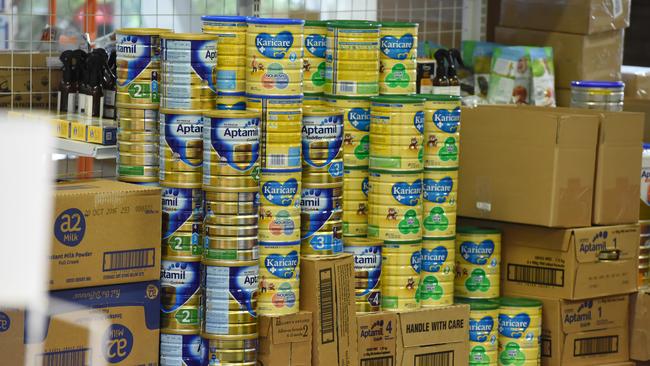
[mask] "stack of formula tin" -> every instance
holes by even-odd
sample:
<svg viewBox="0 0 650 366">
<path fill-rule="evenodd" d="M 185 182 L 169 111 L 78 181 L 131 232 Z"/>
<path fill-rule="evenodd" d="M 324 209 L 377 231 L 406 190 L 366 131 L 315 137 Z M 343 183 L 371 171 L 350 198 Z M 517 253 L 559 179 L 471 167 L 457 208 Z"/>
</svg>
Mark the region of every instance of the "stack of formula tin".
<svg viewBox="0 0 650 366">
<path fill-rule="evenodd" d="M 326 51 L 327 45 L 326 41 L 327 33 L 327 21 L 313 20 L 306 20 L 304 27 L 304 48 L 303 71 L 304 106 L 318 106 L 323 105 L 323 91 L 325 83 L 326 59 Z"/>
<path fill-rule="evenodd" d="M 204 113 L 204 154 L 203 187 L 204 192 L 203 281 L 204 298 L 203 302 L 204 316 L 202 334 L 207 355 L 207 364 L 238 363 L 249 363 L 257 361 L 257 318 L 259 259 L 258 242 L 259 172 L 259 113 L 252 111 L 236 111 L 212 110 Z"/>
<path fill-rule="evenodd" d="M 144 184 L 157 184 L 159 172 L 159 133 L 158 124 L 160 56 L 160 35 L 169 31 L 168 29 L 146 28 L 134 29 L 121 29 L 116 32 L 117 67 L 117 89 L 116 98 L 118 129 L 118 145 L 117 176 L 120 181 Z"/>
<path fill-rule="evenodd" d="M 285 19 L 248 18 L 246 41 L 247 73 L 246 84 L 248 109 L 258 111 L 261 115 L 260 157 L 261 161 L 259 231 L 260 270 L 258 312 L 267 315 L 274 315 L 296 313 L 299 308 L 300 213 L 301 173 L 303 44 L 303 20 Z"/>
<path fill-rule="evenodd" d="M 245 16 L 202 16 L 202 29 L 204 33 L 218 35 L 219 39 L 217 57 L 216 87 L 217 89 L 216 108 L 220 110 L 246 110 L 246 34 L 247 26 Z"/>
</svg>

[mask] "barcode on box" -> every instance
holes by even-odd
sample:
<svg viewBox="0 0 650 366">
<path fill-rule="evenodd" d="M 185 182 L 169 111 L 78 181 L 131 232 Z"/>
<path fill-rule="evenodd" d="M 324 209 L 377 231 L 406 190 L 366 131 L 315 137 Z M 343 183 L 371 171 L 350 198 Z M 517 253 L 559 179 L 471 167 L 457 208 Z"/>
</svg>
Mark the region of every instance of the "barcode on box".
<svg viewBox="0 0 650 366">
<path fill-rule="evenodd" d="M 394 361 L 392 356 L 387 356 L 385 357 L 371 358 L 365 359 L 361 359 L 360 364 L 360 366 L 392 366 Z"/>
<path fill-rule="evenodd" d="M 319 292 L 320 290 L 321 332 L 321 343 L 324 344 L 334 342 L 335 338 L 334 317 L 334 303 L 332 269 L 324 269 L 320 271 L 320 285 Z"/>
<path fill-rule="evenodd" d="M 608 336 L 584 338 L 574 340 L 574 356 L 586 356 L 606 354 L 616 353 L 618 352 L 619 340 L 617 334 L 612 336 Z"/>
<path fill-rule="evenodd" d="M 37 355 L 35 365 L 59 366 L 91 366 L 91 353 L 90 349 L 79 349 L 77 350 L 73 350 L 57 352 L 45 353 Z"/>
<path fill-rule="evenodd" d="M 564 286 L 564 270 L 542 267 L 513 264 L 508 264 L 508 268 L 507 277 L 509 281 L 546 285 L 560 287 Z"/>
<path fill-rule="evenodd" d="M 414 366 L 454 366 L 454 351 L 444 351 L 442 352 L 430 353 L 426 354 L 414 355 Z"/>
<path fill-rule="evenodd" d="M 541 336 L 541 356 L 544 357 L 552 357 L 552 354 L 551 339 L 548 337 Z"/>
<path fill-rule="evenodd" d="M 112 271 L 154 267 L 155 265 L 155 250 L 152 248 L 143 249 L 122 251 L 108 252 L 104 253 L 103 262 L 103 272 Z"/>
<path fill-rule="evenodd" d="M 270 154 L 268 158 L 268 166 L 280 167 L 284 167 L 288 165 L 288 157 L 287 155 L 277 154 Z"/>
</svg>

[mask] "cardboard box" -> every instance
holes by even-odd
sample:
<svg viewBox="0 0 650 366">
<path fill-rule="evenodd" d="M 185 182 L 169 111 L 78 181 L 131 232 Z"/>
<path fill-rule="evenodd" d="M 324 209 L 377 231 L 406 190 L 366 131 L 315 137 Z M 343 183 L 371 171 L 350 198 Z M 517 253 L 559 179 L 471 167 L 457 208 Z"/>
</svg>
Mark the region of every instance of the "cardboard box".
<svg viewBox="0 0 650 366">
<path fill-rule="evenodd" d="M 634 360 L 643 361 L 650 361 L 650 289 L 646 288 L 631 296 L 630 305 L 630 358 Z"/>
<path fill-rule="evenodd" d="M 3 365 L 157 365 L 159 357 L 159 340 L 160 288 L 157 281 L 135 283 L 59 291 L 55 291 L 50 294 L 51 300 L 45 315 L 8 308 L 0 309 L 0 349 Z M 27 328 L 26 320 L 43 322 L 38 325 L 42 332 L 33 333 Z M 95 338 L 90 338 L 91 330 L 95 332 Z"/>
<path fill-rule="evenodd" d="M 159 279 L 160 274 L 161 202 L 159 188 L 124 183 L 105 180 L 86 180 L 56 184 L 55 209 L 53 213 L 53 226 L 52 247 L 50 257 L 50 289 L 54 290 L 143 281 Z"/>
<path fill-rule="evenodd" d="M 302 257 L 300 263 L 300 309 L 310 311 L 313 313 L 312 366 L 350 366 L 357 362 L 357 339 L 355 333 L 355 300 L 353 255 L 346 253 L 334 256 L 310 256 Z"/>
<path fill-rule="evenodd" d="M 559 111 L 554 108 L 521 108 L 510 106 L 481 106 L 477 108 L 463 108 L 463 147 L 460 151 L 459 190 L 458 215 L 463 216 L 554 227 L 578 227 L 591 225 L 594 180 L 599 121 L 598 115 L 577 115 Z"/>
<path fill-rule="evenodd" d="M 501 268 L 501 288 L 504 293 L 525 296 L 540 296 L 550 298 L 573 300 L 585 299 L 636 292 L 637 288 L 637 280 L 639 229 L 638 224 L 578 228 L 574 229 L 555 229 L 536 226 L 463 219 L 460 224 L 496 227 L 502 231 Z"/>
<path fill-rule="evenodd" d="M 311 366 L 312 331 L 312 312 L 302 311 L 295 314 L 276 316 L 259 315 L 259 338 L 258 361 L 260 365 L 267 366 Z"/>
<path fill-rule="evenodd" d="M 0 52 L 0 107 L 10 107 L 13 103 L 13 108 L 55 108 L 57 103 L 57 92 L 62 76 L 58 53 L 51 54 L 43 52 L 6 52 Z"/>
<path fill-rule="evenodd" d="M 556 103 L 558 107 L 570 107 L 571 105 L 571 89 L 556 88 L 555 93 L 556 91 Z"/>
<path fill-rule="evenodd" d="M 650 142 L 650 100 L 643 100 L 625 99 L 624 104 L 624 110 L 630 112 L 635 112 L 644 113 L 645 118 L 644 121 L 644 125 L 643 142 Z"/>
<path fill-rule="evenodd" d="M 641 99 L 650 100 L 650 68 L 646 67 L 633 66 L 623 65 L 621 71 L 623 80 L 625 84 L 625 103 L 630 99 Z"/>
<path fill-rule="evenodd" d="M 394 312 L 378 312 L 374 313 L 359 313 L 356 317 L 356 330 L 358 349 L 359 354 L 357 366 L 392 366 L 396 364 L 398 321 L 398 315 Z"/>
<path fill-rule="evenodd" d="M 554 52 L 555 80 L 556 88 L 570 88 L 571 81 L 578 80 L 620 80 L 620 73 L 622 62 L 623 40 L 623 31 L 619 30 L 586 35 L 540 31 L 517 28 L 495 27 L 495 42 L 510 45 L 537 46 L 551 46 Z M 546 17 L 540 17 L 538 12 L 534 15 L 542 20 Z"/>
<path fill-rule="evenodd" d="M 626 28 L 630 25 L 630 0 L 569 0 L 559 1 L 537 0 L 501 0 L 501 8 L 500 23 L 505 26 L 579 34 L 590 34 Z"/>
</svg>

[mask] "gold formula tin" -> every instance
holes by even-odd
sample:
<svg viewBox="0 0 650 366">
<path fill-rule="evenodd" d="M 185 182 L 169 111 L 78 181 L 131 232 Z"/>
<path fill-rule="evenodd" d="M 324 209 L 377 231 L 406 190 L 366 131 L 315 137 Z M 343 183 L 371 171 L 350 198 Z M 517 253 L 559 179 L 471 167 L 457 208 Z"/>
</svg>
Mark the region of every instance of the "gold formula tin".
<svg viewBox="0 0 650 366">
<path fill-rule="evenodd" d="M 159 162 L 159 158 L 157 154 L 153 153 L 119 153 L 117 159 L 118 165 L 131 166 L 155 166 L 156 170 Z"/>
<path fill-rule="evenodd" d="M 117 137 L 118 142 L 123 142 L 132 143 L 136 142 L 141 143 L 159 143 L 160 138 L 158 133 L 144 132 L 133 132 L 126 130 L 122 130 L 118 132 Z"/>
<path fill-rule="evenodd" d="M 204 232 L 206 236 L 222 236 L 241 237 L 252 236 L 257 235 L 258 228 L 257 225 L 249 226 L 239 226 L 235 227 L 231 226 L 209 225 L 204 225 Z"/>
<path fill-rule="evenodd" d="M 418 309 L 421 306 L 418 298 L 418 287 L 420 280 L 421 254 L 421 242 L 417 242 L 399 244 L 386 242 L 382 250 L 382 273 L 381 277 L 382 287 L 381 306 L 383 310 L 393 311 L 410 310 Z"/>
<path fill-rule="evenodd" d="M 202 164 L 194 165 L 187 164 L 183 159 L 177 158 L 172 158 L 170 159 L 164 158 L 159 159 L 160 165 L 160 169 L 165 171 L 172 172 L 202 172 Z M 192 159 L 189 161 L 195 161 L 199 159 Z"/>
<path fill-rule="evenodd" d="M 160 365 L 172 365 L 176 364 L 193 365 L 199 365 L 203 363 L 206 355 L 203 351 L 204 347 L 202 339 L 198 332 L 194 334 L 176 334 L 172 331 L 162 329 L 160 336 Z"/>
<path fill-rule="evenodd" d="M 118 180 L 120 181 L 132 183 L 158 183 L 158 172 L 157 167 L 139 166 L 128 166 L 118 165 L 117 170 Z"/>
<path fill-rule="evenodd" d="M 324 95 L 321 93 L 305 93 L 303 99 L 303 106 L 306 107 L 323 107 L 325 106 L 324 99 L 323 101 Z"/>
<path fill-rule="evenodd" d="M 158 134 L 159 129 L 159 125 L 157 119 L 150 119 L 152 120 L 137 118 L 117 117 L 118 124 L 118 128 L 119 132 L 132 132 L 145 133 Z M 118 115 L 121 108 L 118 108 L 117 111 Z"/>
<path fill-rule="evenodd" d="M 259 177 L 256 175 L 232 176 L 206 176 L 204 173 L 202 180 L 204 190 L 209 191 L 236 192 L 255 192 L 259 190 Z"/>
<path fill-rule="evenodd" d="M 423 227 L 425 237 L 446 237 L 453 236 L 456 231 L 456 212 L 458 177 L 458 171 L 453 169 L 448 170 L 425 170 L 424 174 L 423 185 L 424 218 Z"/>
<path fill-rule="evenodd" d="M 247 94 L 247 108 L 253 110 L 265 112 L 269 111 L 290 110 L 294 110 L 301 109 L 303 105 L 303 99 L 302 95 L 279 96 L 277 95 L 253 94 Z M 302 115 L 294 120 L 301 121 L 302 119 Z M 276 118 L 275 120 L 281 120 L 284 121 L 285 119 Z M 274 120 L 269 117 L 268 121 Z M 264 118 L 264 112 L 262 117 Z"/>
<path fill-rule="evenodd" d="M 487 300 L 481 299 L 475 300 L 456 297 L 454 302 L 470 305 L 469 331 L 470 351 L 470 365 L 483 365 L 496 364 L 497 360 L 498 342 L 498 334 L 499 304 L 498 300 Z"/>
<path fill-rule="evenodd" d="M 205 212 L 215 215 L 250 215 L 258 213 L 259 206 L 259 202 L 253 201 L 236 201 L 232 202 L 212 201 L 205 201 Z"/>
<path fill-rule="evenodd" d="M 258 215 L 221 215 L 209 213 L 206 213 L 204 219 L 204 224 L 219 225 L 253 225 L 258 223 Z"/>
<path fill-rule="evenodd" d="M 500 299 L 500 304 L 498 322 L 499 363 L 504 365 L 511 364 L 516 360 L 525 365 L 530 364 L 534 364 L 538 361 L 540 357 L 542 306 L 541 302 L 537 300 L 522 298 L 504 297 Z"/>
<path fill-rule="evenodd" d="M 223 93 L 218 93 L 216 99 L 216 110 L 246 110 L 246 98 L 245 93 L 235 93 L 231 94 Z"/>
<path fill-rule="evenodd" d="M 416 92 L 416 73 L 417 41 L 418 23 L 394 22 L 382 22 L 380 32 L 380 48 L 379 89 L 380 94 L 412 94 Z"/>
<path fill-rule="evenodd" d="M 189 188 L 201 188 L 201 184 L 202 176 L 201 172 L 173 172 L 160 170 L 159 175 L 160 183 L 168 187 Z"/>
<path fill-rule="evenodd" d="M 204 200 L 208 201 L 227 202 L 252 202 L 256 201 L 259 202 L 259 192 L 222 192 L 204 191 Z"/>
<path fill-rule="evenodd" d="M 162 242 L 162 252 L 168 255 L 172 255 L 195 258 L 202 256 L 203 250 L 200 244 L 201 227 L 200 223 L 195 223 L 193 230 L 189 231 L 170 230 L 166 230 L 161 242 Z"/>
<path fill-rule="evenodd" d="M 200 261 L 179 257 L 164 257 L 161 263 L 161 325 L 164 324 L 166 329 L 172 330 L 178 334 L 182 334 L 195 333 L 200 330 L 200 323 L 201 317 L 200 310 L 201 296 L 200 281 L 201 283 L 200 272 L 201 266 Z"/>
<path fill-rule="evenodd" d="M 423 241 L 421 254 L 422 266 L 420 280 L 420 287 L 419 298 L 423 307 L 432 307 L 452 304 L 454 293 L 454 279 L 455 273 L 454 269 L 455 245 L 455 237 L 438 239 L 424 238 Z"/>
<path fill-rule="evenodd" d="M 121 153 L 125 153 L 150 154 L 154 154 L 158 153 L 159 147 L 158 143 L 152 143 L 130 142 L 126 142 L 118 141 L 118 151 Z"/>
<path fill-rule="evenodd" d="M 494 298 L 499 296 L 500 262 L 500 233 L 497 229 L 473 227 L 459 227 L 457 231 L 456 244 L 456 268 L 455 291 L 457 296 L 472 298 Z"/>
<path fill-rule="evenodd" d="M 302 229 L 301 240 L 301 255 L 333 255 L 343 251 L 343 224 L 341 220 L 333 220 L 321 225 L 313 225 L 314 223 L 310 222 L 308 231 L 304 228 Z"/>
<path fill-rule="evenodd" d="M 292 242 L 276 243 L 260 242 L 260 296 L 258 306 L 258 310 L 260 314 L 271 315 L 292 314 L 298 311 L 300 243 L 296 241 Z"/>
<path fill-rule="evenodd" d="M 382 251 L 383 241 L 374 239 L 345 237 L 344 240 L 344 251 L 353 254 L 354 258 L 355 278 L 355 303 L 357 312 L 372 312 L 380 310 L 381 300 L 381 285 Z"/>
<path fill-rule="evenodd" d="M 369 207 L 367 235 L 371 238 L 378 238 L 384 240 L 419 240 L 422 236 L 421 222 L 422 224 L 421 205 L 411 207 L 395 206 L 375 206 L 370 203 Z"/>
<path fill-rule="evenodd" d="M 368 173 L 368 200 L 370 204 L 386 206 L 415 206 L 422 203 L 422 178 L 423 176 L 421 172 L 398 172 L 382 170 L 374 170 L 370 169 Z"/>
<path fill-rule="evenodd" d="M 195 110 L 207 110 L 214 109 L 216 104 L 214 97 L 208 98 L 206 97 L 201 99 L 195 98 L 196 99 L 188 98 L 178 98 L 164 97 L 164 96 L 160 98 L 160 106 L 163 108 L 172 109 Z"/>
<path fill-rule="evenodd" d="M 205 247 L 204 246 L 203 258 L 206 260 L 219 260 L 242 261 L 255 261 L 259 259 L 259 250 L 257 244 L 257 239 L 233 237 L 204 237 Z M 256 244 L 249 244 L 254 242 Z"/>
<path fill-rule="evenodd" d="M 206 334 L 202 334 L 203 344 L 202 346 L 204 350 L 206 359 L 205 364 L 232 366 L 255 366 L 257 361 L 226 361 L 234 359 L 238 360 L 240 359 L 244 360 L 256 357 L 256 351 L 258 347 L 257 335 L 249 336 L 253 338 L 232 339 L 233 337 L 218 336 Z"/>
<path fill-rule="evenodd" d="M 422 136 L 424 129 L 424 98 L 409 96 L 381 96 L 371 98 L 371 115 L 370 132 L 371 136 L 377 134 Z"/>
<path fill-rule="evenodd" d="M 426 99 L 424 111 L 425 111 L 425 134 L 434 133 L 455 133 L 460 131 L 460 114 L 461 100 L 459 96 L 439 94 L 420 94 L 419 96 Z"/>
<path fill-rule="evenodd" d="M 325 57 L 327 46 L 326 38 L 327 34 L 327 21 L 306 20 L 304 28 L 304 48 L 303 71 L 304 71 L 303 84 L 305 93 L 322 93 L 325 82 L 326 62 Z"/>
<path fill-rule="evenodd" d="M 246 52 L 246 29 L 247 31 L 246 17 L 242 16 L 224 16 L 206 15 L 202 17 L 202 29 L 204 33 L 213 34 L 219 36 L 218 49 L 218 56 L 224 55 L 241 55 L 245 56 Z"/>
<path fill-rule="evenodd" d="M 433 133 L 425 133 L 424 148 L 424 167 L 437 169 L 446 168 L 457 168 L 459 165 L 459 158 L 458 160 L 460 145 L 460 133 L 454 133 L 448 134 L 431 132 Z"/>
</svg>

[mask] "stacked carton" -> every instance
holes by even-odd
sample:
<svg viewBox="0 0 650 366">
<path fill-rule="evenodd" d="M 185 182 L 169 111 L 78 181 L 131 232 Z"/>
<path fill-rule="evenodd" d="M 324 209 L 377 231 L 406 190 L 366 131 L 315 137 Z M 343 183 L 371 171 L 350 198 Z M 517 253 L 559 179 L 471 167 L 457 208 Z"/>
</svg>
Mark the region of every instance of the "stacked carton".
<svg viewBox="0 0 650 366">
<path fill-rule="evenodd" d="M 646 67 L 627 66 L 623 66 L 621 70 L 622 75 L 622 79 L 625 83 L 625 91 L 624 110 L 632 112 L 641 112 L 645 113 L 644 142 L 650 142 L 650 68 Z"/>
<path fill-rule="evenodd" d="M 463 111 L 464 146 L 459 174 L 459 215 L 467 217 L 463 223 L 494 226 L 502 231 L 501 289 L 504 295 L 534 298 L 542 301 L 542 366 L 587 365 L 627 362 L 630 357 L 629 344 L 630 294 L 637 291 L 638 242 L 639 236 L 637 201 L 643 120 L 639 113 L 611 113 L 559 108 L 555 109 L 505 106 L 487 106 Z M 496 149 L 493 141 L 501 141 Z"/>
</svg>

